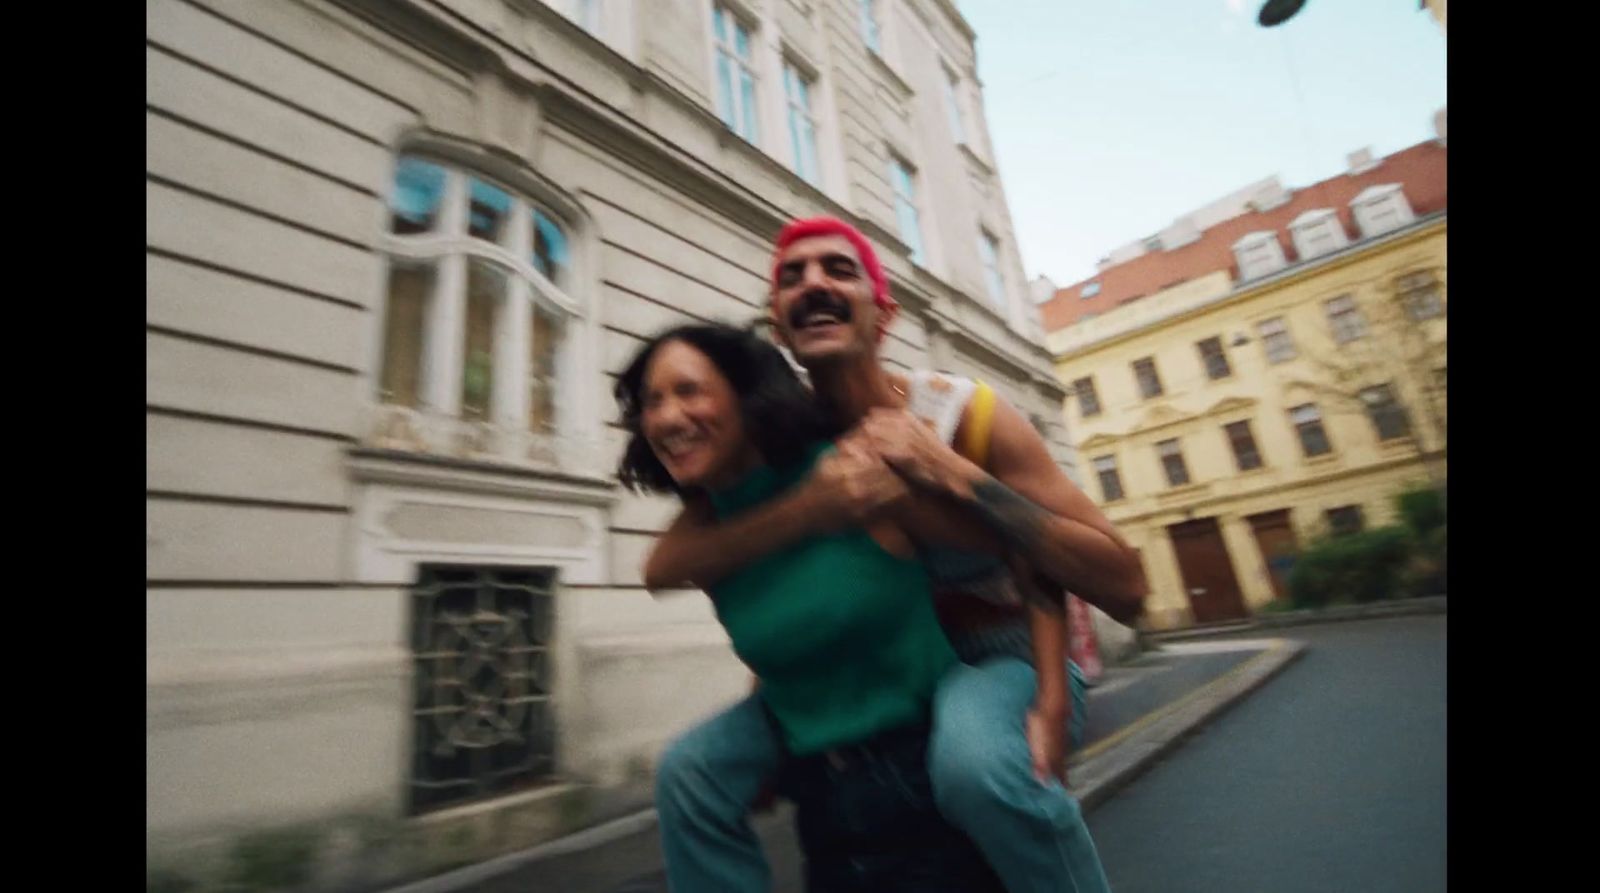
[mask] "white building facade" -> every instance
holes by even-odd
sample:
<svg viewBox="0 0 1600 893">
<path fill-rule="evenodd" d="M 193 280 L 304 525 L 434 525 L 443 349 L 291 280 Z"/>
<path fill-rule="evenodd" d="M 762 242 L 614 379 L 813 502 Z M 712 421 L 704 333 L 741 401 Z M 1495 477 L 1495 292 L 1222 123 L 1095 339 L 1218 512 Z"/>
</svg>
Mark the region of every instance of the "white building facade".
<svg viewBox="0 0 1600 893">
<path fill-rule="evenodd" d="M 903 312 L 885 345 L 888 362 L 981 377 L 1036 421 L 1058 461 L 1077 479 L 1061 421 L 1062 391 L 1040 339 L 985 121 L 971 29 L 947 0 L 147 0 L 147 847 L 156 873 L 205 885 L 302 864 L 304 889 L 365 889 L 529 846 L 643 801 L 658 750 L 671 735 L 742 692 L 748 680 L 700 593 L 652 597 L 640 586 L 640 561 L 676 506 L 623 492 L 612 476 L 621 443 L 610 386 L 645 337 L 680 321 L 748 321 L 763 312 L 771 239 L 788 218 L 824 213 L 852 220 L 877 244 Z"/>
</svg>

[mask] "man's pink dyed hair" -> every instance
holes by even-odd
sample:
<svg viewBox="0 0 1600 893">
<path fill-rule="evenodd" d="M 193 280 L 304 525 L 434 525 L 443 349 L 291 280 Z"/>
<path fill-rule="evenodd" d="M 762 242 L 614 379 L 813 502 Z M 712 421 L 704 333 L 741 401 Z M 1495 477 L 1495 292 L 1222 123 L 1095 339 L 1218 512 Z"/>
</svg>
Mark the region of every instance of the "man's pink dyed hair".
<svg viewBox="0 0 1600 893">
<path fill-rule="evenodd" d="M 780 230 L 775 243 L 771 282 L 776 286 L 778 271 L 778 255 L 787 247 L 797 241 L 818 236 L 835 235 L 845 238 L 857 252 L 873 289 L 874 301 L 881 308 L 894 307 L 894 302 L 889 295 L 887 282 L 881 263 L 870 243 L 860 231 L 845 221 L 831 217 L 823 216 L 793 220 Z"/>
</svg>

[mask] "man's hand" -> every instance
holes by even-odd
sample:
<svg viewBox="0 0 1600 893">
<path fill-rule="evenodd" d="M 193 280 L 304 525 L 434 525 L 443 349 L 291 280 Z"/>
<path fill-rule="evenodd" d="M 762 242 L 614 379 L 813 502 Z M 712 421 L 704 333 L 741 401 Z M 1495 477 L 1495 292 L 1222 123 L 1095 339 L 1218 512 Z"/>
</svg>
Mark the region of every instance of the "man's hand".
<svg viewBox="0 0 1600 893">
<path fill-rule="evenodd" d="M 1067 735 L 1066 728 L 1068 717 L 1065 711 L 1036 707 L 1029 708 L 1025 721 L 1025 731 L 1035 777 L 1042 784 L 1052 777 L 1060 780 L 1064 786 L 1067 782 Z"/>
<path fill-rule="evenodd" d="M 810 507 L 820 517 L 834 521 L 838 527 L 858 526 L 900 505 L 910 497 L 910 489 L 904 480 L 887 464 L 859 443 L 841 440 L 837 450 L 820 461 L 805 485 Z"/>
<path fill-rule="evenodd" d="M 934 490 L 947 489 L 956 475 L 958 464 L 966 461 L 938 437 L 932 426 L 905 410 L 876 408 L 846 437 L 845 442 L 860 444 L 885 461 L 896 471 L 918 486 Z"/>
</svg>

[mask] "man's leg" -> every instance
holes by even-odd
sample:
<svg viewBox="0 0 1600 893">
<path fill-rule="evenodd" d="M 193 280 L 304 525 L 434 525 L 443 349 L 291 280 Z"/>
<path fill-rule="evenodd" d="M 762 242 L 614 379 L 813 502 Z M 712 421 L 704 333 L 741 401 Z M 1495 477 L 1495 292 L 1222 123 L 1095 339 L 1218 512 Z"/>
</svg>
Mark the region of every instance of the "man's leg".
<svg viewBox="0 0 1600 893">
<path fill-rule="evenodd" d="M 960 665 L 943 680 L 935 698 L 934 727 L 930 750 L 930 772 L 940 812 L 975 841 L 1011 893 L 1103 893 L 1110 888 L 1077 801 L 1054 779 L 1043 785 L 1034 778 L 1023 726 L 1024 713 L 1031 705 L 1036 685 L 1033 667 L 1016 657 L 996 657 L 974 665 Z"/>
<path fill-rule="evenodd" d="M 667 747 L 656 772 L 656 802 L 669 889 L 677 893 L 764 893 L 770 888 L 770 871 L 748 817 L 756 796 L 781 763 L 782 747 L 757 695 L 751 695 L 684 733 Z"/>
</svg>

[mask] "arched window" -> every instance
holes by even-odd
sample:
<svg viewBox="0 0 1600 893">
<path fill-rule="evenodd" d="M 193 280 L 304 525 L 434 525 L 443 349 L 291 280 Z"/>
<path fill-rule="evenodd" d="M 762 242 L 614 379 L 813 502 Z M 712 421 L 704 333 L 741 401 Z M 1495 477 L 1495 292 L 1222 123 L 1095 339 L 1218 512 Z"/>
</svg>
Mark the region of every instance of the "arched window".
<svg viewBox="0 0 1600 893">
<path fill-rule="evenodd" d="M 380 244 L 389 262 L 375 397 L 383 410 L 379 439 L 424 449 L 491 453 L 508 457 L 550 461 L 555 440 L 571 430 L 571 400 L 565 397 L 560 382 L 567 378 L 569 335 L 584 306 L 571 295 L 573 272 L 570 227 L 550 209 L 490 177 L 426 154 L 404 154 L 398 159 L 389 200 L 389 223 Z"/>
</svg>

